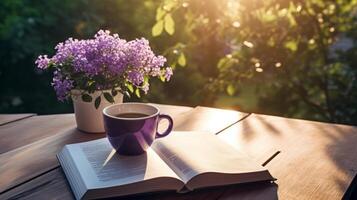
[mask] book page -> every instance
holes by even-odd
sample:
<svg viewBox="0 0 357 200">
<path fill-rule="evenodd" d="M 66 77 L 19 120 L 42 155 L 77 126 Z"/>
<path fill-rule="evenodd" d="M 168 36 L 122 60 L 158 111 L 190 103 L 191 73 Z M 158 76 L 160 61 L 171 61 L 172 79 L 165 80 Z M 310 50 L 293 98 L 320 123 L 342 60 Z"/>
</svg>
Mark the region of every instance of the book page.
<svg viewBox="0 0 357 200">
<path fill-rule="evenodd" d="M 268 171 L 263 167 L 253 161 L 243 153 L 239 152 L 235 149 L 221 140 L 216 136 L 208 133 L 196 132 L 172 132 L 169 136 L 156 140 L 152 147 L 158 154 L 181 178 L 186 183 L 196 176 L 201 174 L 208 173 L 240 174 Z"/>
<path fill-rule="evenodd" d="M 125 156 L 117 154 L 115 150 L 111 146 L 107 139 L 104 138 L 99 140 L 71 145 L 67 145 L 72 158 L 80 171 L 80 175 L 89 188 L 111 187 L 146 181 L 153 179 L 169 177 L 178 180 L 175 182 L 180 182 L 178 177 L 161 159 L 151 148 L 146 153 L 136 156 Z"/>
</svg>

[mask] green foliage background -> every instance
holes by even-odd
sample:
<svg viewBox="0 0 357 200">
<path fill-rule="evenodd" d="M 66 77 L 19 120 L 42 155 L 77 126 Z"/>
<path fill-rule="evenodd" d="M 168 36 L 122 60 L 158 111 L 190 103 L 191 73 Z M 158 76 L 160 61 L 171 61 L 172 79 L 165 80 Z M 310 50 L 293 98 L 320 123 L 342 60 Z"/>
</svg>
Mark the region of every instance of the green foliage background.
<svg viewBox="0 0 357 200">
<path fill-rule="evenodd" d="M 51 75 L 35 70 L 34 61 L 39 54 L 54 54 L 53 46 L 69 37 L 80 38 L 90 38 L 98 29 L 108 29 L 119 34 L 121 38 L 130 39 L 145 37 L 149 39 L 154 51 L 165 55 L 169 60 L 168 64 L 175 68 L 173 79 L 168 83 L 152 82 L 149 94 L 139 100 L 170 104 L 189 105 L 202 105 L 233 108 L 248 112 L 254 112 L 342 123 L 357 124 L 357 37 L 356 0 L 204 0 L 78 0 L 53 0 L 49 1 L 1 0 L 0 8 L 0 113 L 34 112 L 39 114 L 72 112 L 71 103 L 58 103 L 50 85 Z M 131 98 L 126 101 L 137 101 L 140 99 Z"/>
</svg>

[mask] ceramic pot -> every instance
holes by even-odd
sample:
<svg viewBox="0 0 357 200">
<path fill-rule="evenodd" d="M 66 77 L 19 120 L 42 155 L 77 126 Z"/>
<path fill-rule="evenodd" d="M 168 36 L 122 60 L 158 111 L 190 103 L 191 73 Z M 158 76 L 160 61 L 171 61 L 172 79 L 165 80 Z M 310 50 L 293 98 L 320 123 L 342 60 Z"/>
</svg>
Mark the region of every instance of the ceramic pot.
<svg viewBox="0 0 357 200">
<path fill-rule="evenodd" d="M 92 102 L 86 102 L 82 100 L 81 95 L 81 90 L 71 90 L 76 122 L 77 124 L 77 129 L 84 132 L 91 133 L 104 133 L 103 115 L 102 112 L 104 108 L 112 104 L 105 99 L 103 95 L 102 96 L 102 91 L 97 91 L 90 95 L 92 98 Z M 123 103 L 123 95 L 119 92 L 114 98 L 114 103 Z M 101 101 L 100 106 L 96 109 L 94 105 L 94 100 L 101 94 Z M 111 92 L 109 90 L 103 92 Z"/>
</svg>

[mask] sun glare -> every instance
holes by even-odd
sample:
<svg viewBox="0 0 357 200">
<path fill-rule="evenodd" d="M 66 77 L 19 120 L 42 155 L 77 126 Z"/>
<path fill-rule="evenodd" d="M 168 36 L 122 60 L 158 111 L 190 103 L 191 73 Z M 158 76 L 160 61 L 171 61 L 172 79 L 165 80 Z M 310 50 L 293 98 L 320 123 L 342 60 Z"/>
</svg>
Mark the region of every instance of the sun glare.
<svg viewBox="0 0 357 200">
<path fill-rule="evenodd" d="M 226 7 L 227 5 L 227 15 L 232 18 L 234 19 L 238 14 L 239 10 L 239 1 L 237 0 L 227 0 Z"/>
</svg>

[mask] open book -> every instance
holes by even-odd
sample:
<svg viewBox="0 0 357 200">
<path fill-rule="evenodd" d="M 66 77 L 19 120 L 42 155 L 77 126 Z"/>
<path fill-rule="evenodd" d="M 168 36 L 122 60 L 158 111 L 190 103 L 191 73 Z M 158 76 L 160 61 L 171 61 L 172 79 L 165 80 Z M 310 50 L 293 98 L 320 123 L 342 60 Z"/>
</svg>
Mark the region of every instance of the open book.
<svg viewBox="0 0 357 200">
<path fill-rule="evenodd" d="M 63 149 L 57 156 L 69 182 L 76 199 L 88 199 L 112 197 L 151 192 L 174 190 L 178 192 L 185 192 L 201 188 L 208 187 L 250 182 L 265 181 L 274 179 L 266 169 L 251 161 L 251 159 L 219 139 L 216 135 L 198 132 L 172 132 L 169 136 L 156 140 L 146 153 L 138 156 L 126 156 L 118 155 L 105 138 L 88 142 L 66 145 Z"/>
</svg>

